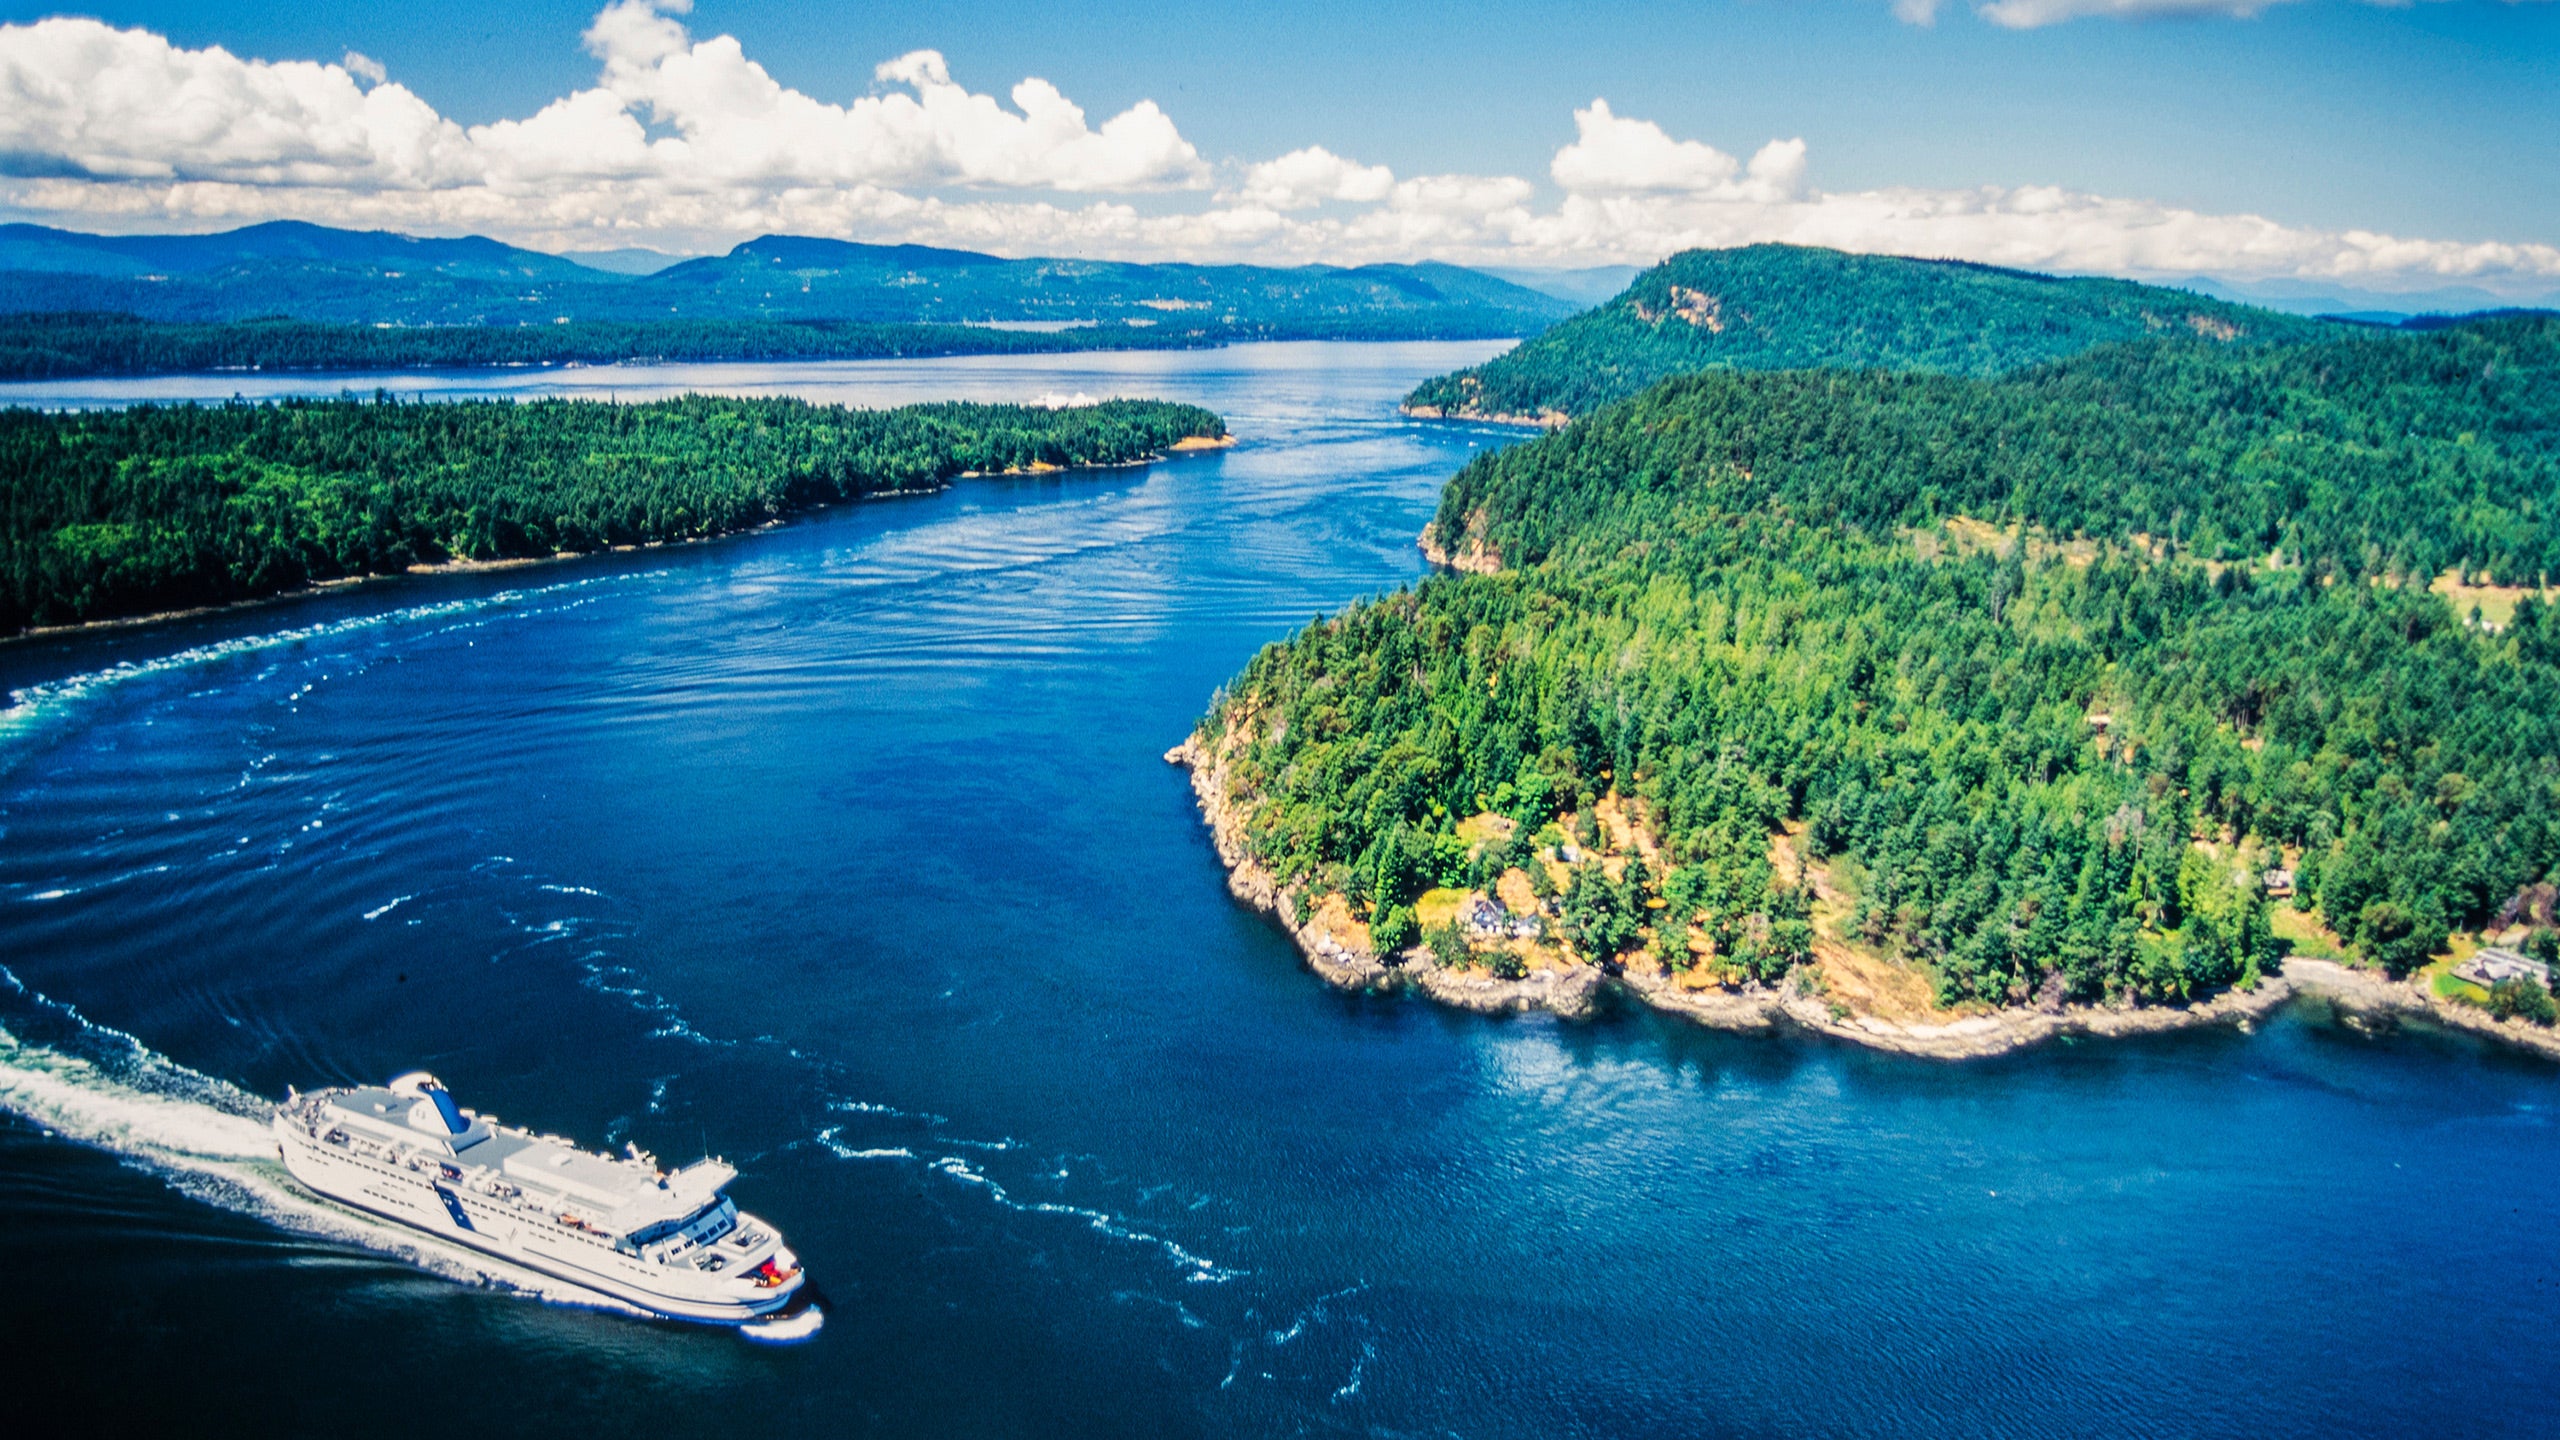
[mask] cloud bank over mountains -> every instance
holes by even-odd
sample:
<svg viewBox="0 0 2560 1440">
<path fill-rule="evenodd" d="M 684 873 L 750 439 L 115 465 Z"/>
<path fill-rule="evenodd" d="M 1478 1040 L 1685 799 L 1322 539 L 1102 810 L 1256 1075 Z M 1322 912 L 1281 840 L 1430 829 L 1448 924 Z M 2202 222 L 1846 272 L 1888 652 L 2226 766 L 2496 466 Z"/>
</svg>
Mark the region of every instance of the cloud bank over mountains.
<svg viewBox="0 0 2560 1440">
<path fill-rule="evenodd" d="M 2309 229 L 2043 186 L 1827 191 L 1814 187 L 1802 139 L 1770 139 L 1746 160 L 1592 101 L 1549 166 L 1550 195 L 1518 175 L 1405 175 L 1312 145 L 1264 162 L 1209 162 L 1152 101 L 1096 122 L 1047 80 L 1023 79 L 1002 100 L 956 83 L 940 53 L 919 50 L 879 65 L 876 92 L 838 104 L 782 86 L 729 35 L 696 38 L 681 21 L 689 0 L 614 0 L 583 35 L 598 81 L 521 119 L 460 126 L 359 53 L 333 64 L 245 59 L 218 48 L 186 50 L 151 32 L 67 17 L 0 27 L 0 207 L 22 218 L 96 229 L 211 228 L 277 218 L 435 233 L 478 232 L 545 248 L 713 248 L 768 231 L 1108 258 L 1356 262 L 1426 258 L 1513 265 L 1643 263 L 1688 246 L 1776 240 L 2060 270 L 2171 277 L 2300 278 L 2384 290 L 2460 282 L 2525 296 L 2560 286 L 2560 247 L 2535 243 L 2467 243 Z M 2030 25 L 2087 13 L 2254 8 L 2211 0 L 1995 0 L 1980 11 L 1997 24 Z M 1905 19 L 1926 19 L 1926 0 L 1898 0 Z"/>
</svg>

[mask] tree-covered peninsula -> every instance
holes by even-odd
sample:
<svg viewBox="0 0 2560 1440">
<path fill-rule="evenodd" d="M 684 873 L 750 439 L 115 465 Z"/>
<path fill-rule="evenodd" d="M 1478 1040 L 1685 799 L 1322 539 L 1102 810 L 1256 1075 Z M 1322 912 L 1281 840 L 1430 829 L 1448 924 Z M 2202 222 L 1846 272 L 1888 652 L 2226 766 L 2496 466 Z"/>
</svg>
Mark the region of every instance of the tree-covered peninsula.
<svg viewBox="0 0 2560 1440">
<path fill-rule="evenodd" d="M 1718 369 L 1663 383 L 1543 439 L 1474 461 L 1448 485 L 1427 538 L 1465 570 L 1345 611 L 1261 652 L 1219 698 L 1189 748 L 1230 839 L 1302 926 L 1385 957 L 1426 939 L 1443 969 L 1595 964 L 1681 989 L 1783 986 L 1851 1013 L 1871 1009 L 2192 1000 L 2253 981 L 2289 942 L 2410 970 L 2446 948 L 2449 933 L 2549 920 L 2546 883 L 2560 863 L 2560 619 L 2543 587 L 2560 574 L 2560 317 L 2270 346 L 2195 335 L 2120 344 L 2006 375 Z"/>
<path fill-rule="evenodd" d="M 490 561 L 713 536 L 862 495 L 931 489 L 960 474 L 1130 463 L 1225 434 L 1220 417 L 1190 405 L 1128 400 L 1064 409 L 947 403 L 868 411 L 789 400 L 687 397 L 640 405 L 575 401 L 416 403 L 351 399 L 55 413 L 0 410 L 0 632 L 261 597 L 320 581 L 390 573 L 449 560 Z"/>
<path fill-rule="evenodd" d="M 2073 355 L 2103 343 L 2170 335 L 2228 341 L 2302 339 L 2341 327 L 2114 278 L 2056 277 L 1959 262 L 1849 254 L 1828 249 L 1766 244 L 1730 249 L 1685 251 L 1642 273 L 1612 301 L 1559 323 L 1492 361 L 1426 382 L 1405 401 L 1418 414 L 1557 422 L 1593 411 L 1671 376 L 1707 369 L 1879 368 L 1987 376 Z"/>
</svg>

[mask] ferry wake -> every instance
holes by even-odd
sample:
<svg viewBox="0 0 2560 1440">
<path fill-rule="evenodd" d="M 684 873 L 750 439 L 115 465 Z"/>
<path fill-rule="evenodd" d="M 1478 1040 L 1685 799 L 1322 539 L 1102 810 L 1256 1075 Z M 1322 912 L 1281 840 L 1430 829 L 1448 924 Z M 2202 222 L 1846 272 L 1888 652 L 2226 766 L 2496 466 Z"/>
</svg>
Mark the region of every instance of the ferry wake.
<svg viewBox="0 0 2560 1440">
<path fill-rule="evenodd" d="M 771 1226 L 739 1210 L 723 1189 L 737 1172 L 721 1160 L 706 1158 L 668 1174 L 635 1145 L 624 1158 L 586 1152 L 566 1140 L 502 1125 L 494 1117 L 461 1109 L 434 1076 L 416 1071 L 387 1084 L 290 1095 L 272 1122 L 284 1163 L 295 1179 L 319 1194 L 662 1316 L 712 1323 L 757 1322 L 788 1307 L 805 1282 L 798 1260 Z"/>
</svg>

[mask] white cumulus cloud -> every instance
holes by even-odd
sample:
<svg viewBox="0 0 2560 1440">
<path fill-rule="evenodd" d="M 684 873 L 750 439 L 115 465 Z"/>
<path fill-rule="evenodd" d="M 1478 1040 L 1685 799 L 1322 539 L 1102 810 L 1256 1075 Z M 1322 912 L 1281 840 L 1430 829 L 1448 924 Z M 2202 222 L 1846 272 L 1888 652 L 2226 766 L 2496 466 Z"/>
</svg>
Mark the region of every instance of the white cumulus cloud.
<svg viewBox="0 0 2560 1440">
<path fill-rule="evenodd" d="M 462 130 L 402 86 L 377 83 L 367 90 L 344 64 L 245 61 L 220 48 L 186 51 L 145 30 L 119 30 L 85 19 L 48 19 L 31 25 L 0 27 L 0 151 L 11 169 L 133 180 L 227 181 L 246 184 L 419 186 L 475 179 L 479 162 Z"/>
<path fill-rule="evenodd" d="M 1333 201 L 1372 203 L 1388 198 L 1396 181 L 1389 167 L 1362 164 L 1343 158 L 1320 146 L 1309 146 L 1248 168 L 1243 184 L 1228 198 L 1278 211 L 1302 210 Z"/>
<path fill-rule="evenodd" d="M 1093 129 L 1083 111 L 1046 80 L 1025 78 L 1010 93 L 1014 108 L 954 83 L 941 53 L 920 50 L 879 65 L 875 78 L 899 89 L 837 105 L 782 86 L 729 35 L 694 41 L 674 18 L 684 0 L 620 0 L 600 14 L 584 38 L 604 68 L 599 89 L 629 117 L 644 115 L 676 134 L 648 144 L 645 152 L 668 177 L 700 183 L 959 185 L 1119 192 L 1200 184 L 1207 168 L 1158 106 L 1144 101 Z M 491 144 L 511 140 L 493 125 Z M 602 102 L 590 102 L 589 113 L 602 117 Z"/>
<path fill-rule="evenodd" d="M 1550 166 L 1551 177 L 1567 192 L 1584 196 L 1684 194 L 1733 199 L 1778 200 L 1791 195 L 1802 182 L 1805 150 L 1802 140 L 1770 141 L 1746 166 L 1733 156 L 1694 140 L 1674 140 L 1656 122 L 1617 116 L 1604 99 L 1595 99 L 1589 107 L 1574 112 L 1578 138 L 1557 153 Z"/>
<path fill-rule="evenodd" d="M 1595 99 L 1589 107 L 1575 112 L 1577 139 L 1556 154 L 1549 169 L 1555 181 L 1569 191 L 1598 194 L 1661 191 L 1711 191 L 1727 186 L 1741 168 L 1737 159 L 1700 142 L 1674 140 L 1654 122 L 1617 117 L 1604 99 Z"/>
</svg>

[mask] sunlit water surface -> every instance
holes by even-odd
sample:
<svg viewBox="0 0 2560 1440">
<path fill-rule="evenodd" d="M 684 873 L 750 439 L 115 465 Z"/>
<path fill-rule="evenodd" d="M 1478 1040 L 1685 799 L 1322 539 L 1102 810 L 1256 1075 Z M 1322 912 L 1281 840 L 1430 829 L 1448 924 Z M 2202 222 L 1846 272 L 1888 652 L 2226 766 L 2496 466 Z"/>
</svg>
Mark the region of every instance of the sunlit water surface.
<svg viewBox="0 0 2560 1440">
<path fill-rule="evenodd" d="M 80 1412 L 98 1428 L 349 1433 L 377 1424 L 499 1434 L 1264 1435 L 2523 1435 L 2558 1431 L 2560 1084 L 2550 1067 L 2425 1033 L 2370 1038 L 2299 1012 L 2268 1026 L 1947 1066 L 1621 1015 L 1588 1025 L 1485 1020 L 1323 988 L 1268 925 L 1229 900 L 1182 775 L 1158 758 L 1253 650 L 1318 613 L 1417 576 L 1412 540 L 1445 476 L 1505 433 L 1400 422 L 1395 397 L 1489 347 L 1288 345 L 1192 354 L 384 377 L 404 395 L 786 393 L 862 403 L 1120 393 L 1192 400 L 1228 416 L 1241 448 L 1142 470 L 964 483 L 937 497 L 847 508 L 746 538 L 485 575 L 418 578 L 184 622 L 0 647 L 0 1028 L 0 1309 L 9 1338 L 0 1416 Z M 257 1128 L 268 1096 L 422 1066 L 508 1120 L 740 1166 L 739 1199 L 779 1223 L 813 1268 L 828 1319 L 816 1340 L 783 1349 L 455 1282 L 474 1267 L 297 1195 Z M 0 389 L 11 404 L 373 390 L 378 382 L 230 377 Z"/>
</svg>

